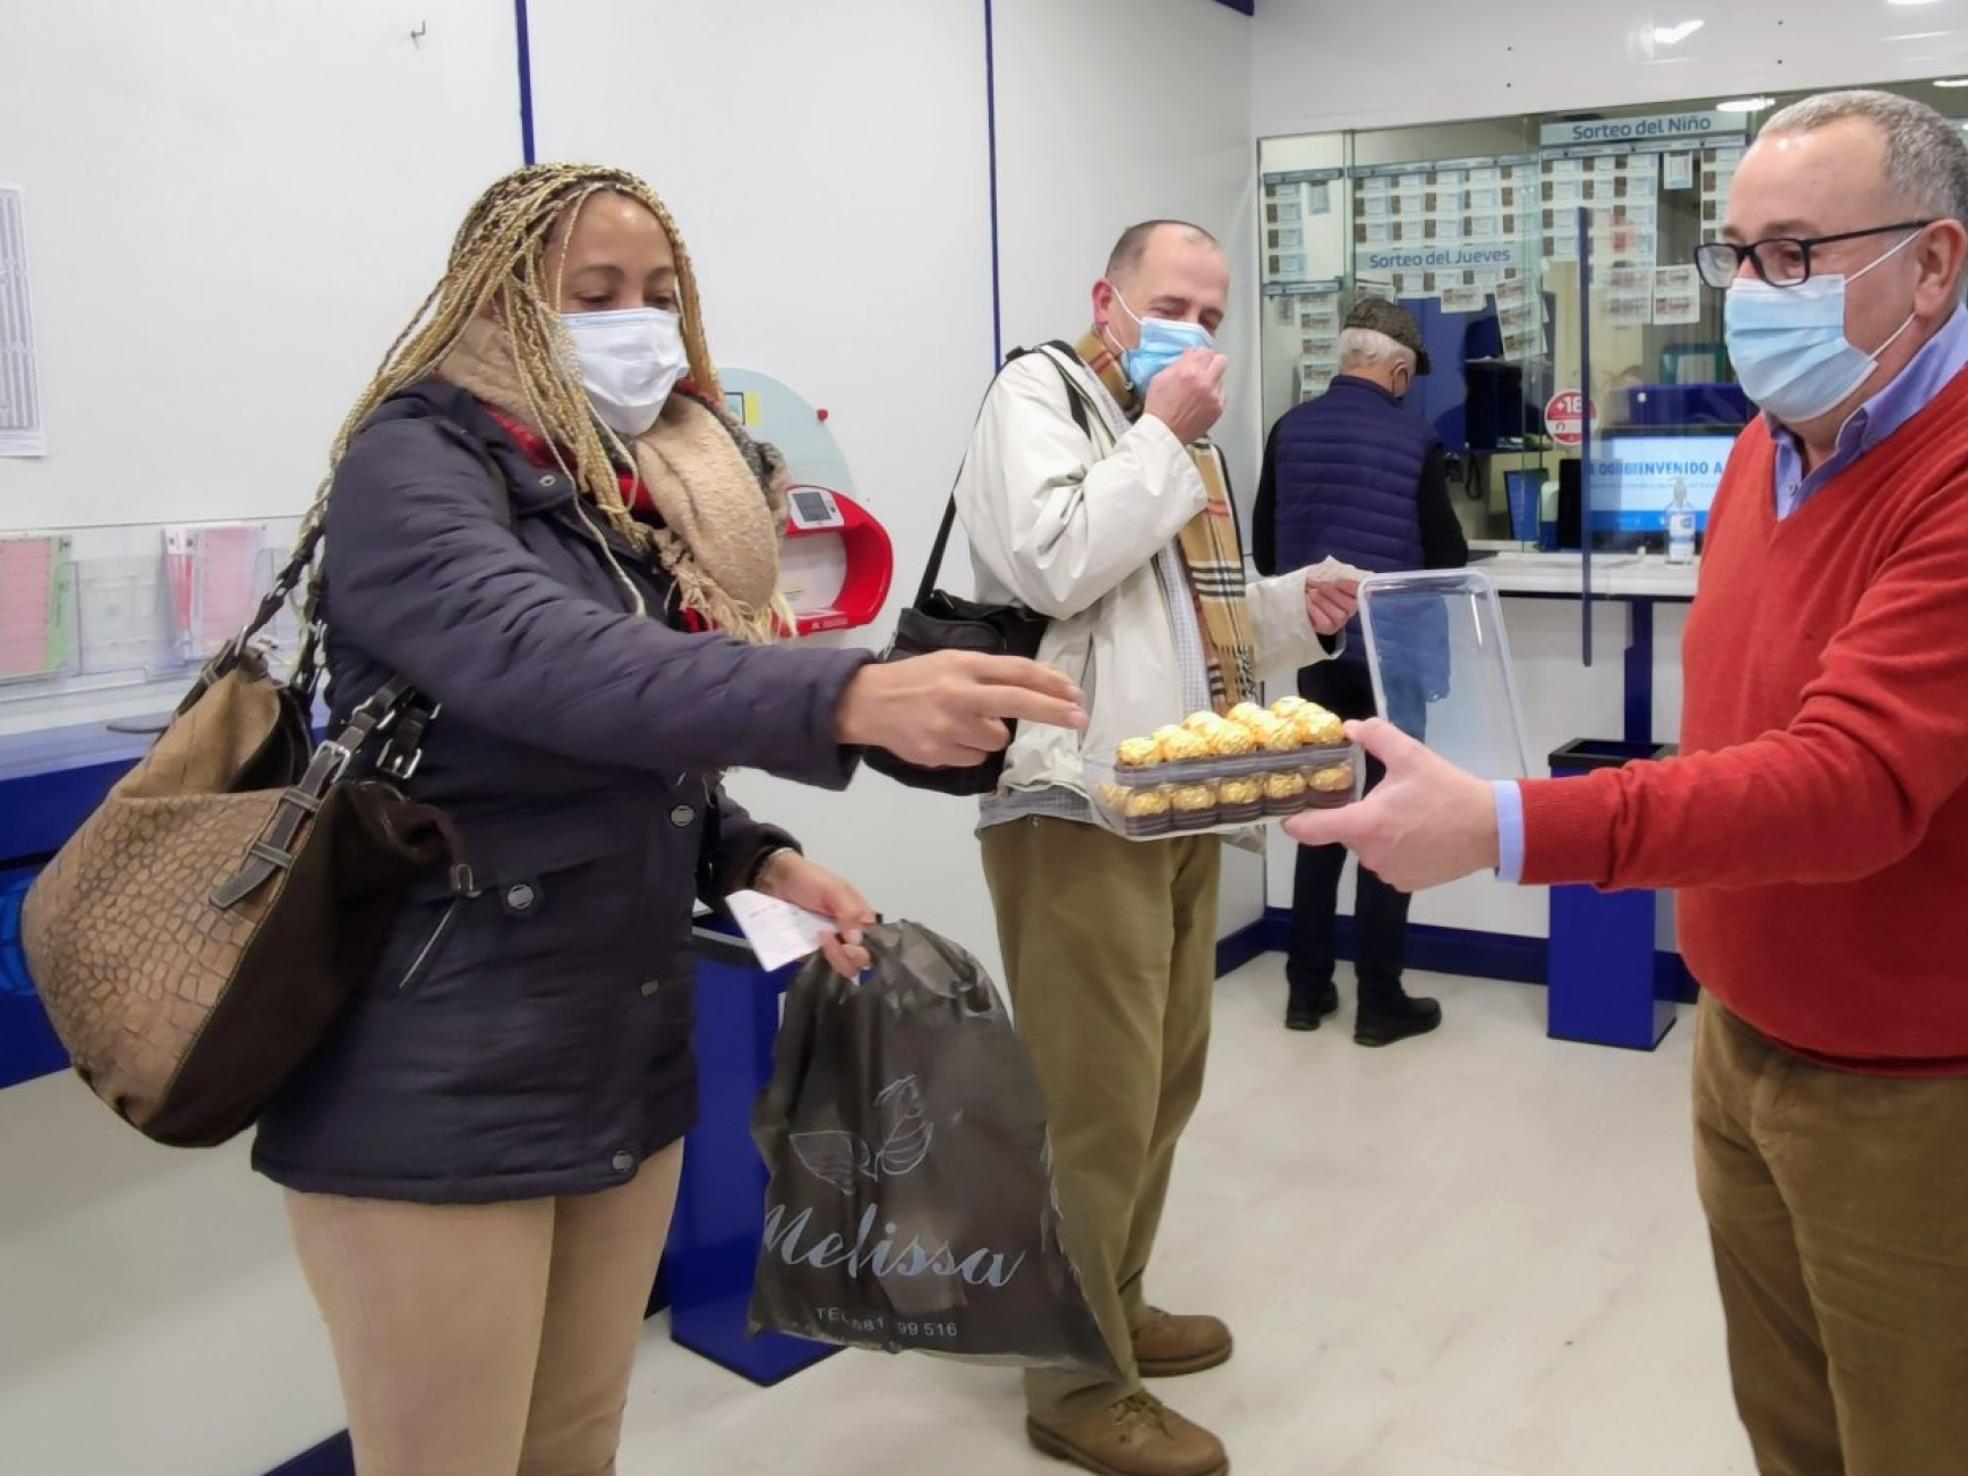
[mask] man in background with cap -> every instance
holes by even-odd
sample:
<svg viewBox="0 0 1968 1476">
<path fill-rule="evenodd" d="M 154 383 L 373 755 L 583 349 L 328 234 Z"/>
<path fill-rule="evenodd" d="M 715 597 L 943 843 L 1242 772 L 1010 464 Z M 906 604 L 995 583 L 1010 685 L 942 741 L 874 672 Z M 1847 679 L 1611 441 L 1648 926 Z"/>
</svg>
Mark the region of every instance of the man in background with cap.
<svg viewBox="0 0 1968 1476">
<path fill-rule="evenodd" d="M 1468 559 L 1467 539 L 1451 504 L 1444 451 L 1430 424 L 1401 403 L 1414 379 L 1431 368 L 1416 319 L 1395 303 L 1369 298 L 1356 305 L 1339 335 L 1339 373 L 1325 395 L 1286 412 L 1268 437 L 1253 522 L 1254 556 L 1263 575 L 1310 565 L 1330 557 L 1371 572 L 1462 567 Z M 1354 1039 L 1363 1046 L 1381 1046 L 1435 1029 L 1442 1017 L 1437 1001 L 1407 996 L 1402 985 L 1408 898 L 1361 867 L 1356 901 L 1358 1003 Z M 1344 847 L 1302 848 L 1297 859 L 1288 964 L 1288 1028 L 1310 1031 L 1338 1008 L 1334 933 Z M 1376 706 L 1363 640 L 1354 628 L 1339 659 L 1299 672 L 1299 693 L 1346 719 L 1375 716 Z M 1409 734 L 1421 735 L 1428 690 L 1397 676 L 1388 696 L 1391 720 Z M 1381 770 L 1370 761 L 1369 784 L 1377 783 Z"/>
</svg>

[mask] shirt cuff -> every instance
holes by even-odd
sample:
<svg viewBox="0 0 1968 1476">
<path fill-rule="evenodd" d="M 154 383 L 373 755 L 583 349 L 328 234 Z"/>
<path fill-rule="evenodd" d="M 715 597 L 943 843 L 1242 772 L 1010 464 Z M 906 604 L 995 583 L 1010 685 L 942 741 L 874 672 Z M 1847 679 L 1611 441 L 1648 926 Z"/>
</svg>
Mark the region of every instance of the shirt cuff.
<svg viewBox="0 0 1968 1476">
<path fill-rule="evenodd" d="M 1498 781 L 1493 784 L 1498 836 L 1499 863 L 1496 874 L 1499 880 L 1511 884 L 1521 884 L 1525 860 L 1525 826 L 1522 790 L 1516 781 Z"/>
</svg>

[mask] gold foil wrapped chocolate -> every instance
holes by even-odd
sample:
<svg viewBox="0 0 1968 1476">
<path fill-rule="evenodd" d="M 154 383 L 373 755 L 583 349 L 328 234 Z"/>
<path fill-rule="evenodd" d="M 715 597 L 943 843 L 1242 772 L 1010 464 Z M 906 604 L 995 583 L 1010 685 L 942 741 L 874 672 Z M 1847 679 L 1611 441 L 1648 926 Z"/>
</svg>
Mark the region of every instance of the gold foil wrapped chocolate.
<svg viewBox="0 0 1968 1476">
<path fill-rule="evenodd" d="M 1264 789 L 1257 777 L 1225 779 L 1218 784 L 1219 797 L 1225 806 L 1246 806 L 1260 803 Z"/>
<path fill-rule="evenodd" d="M 1228 721 L 1247 727 L 1258 721 L 1270 716 L 1265 708 L 1255 703 L 1244 702 L 1232 707 L 1227 715 Z"/>
<path fill-rule="evenodd" d="M 1292 801 L 1301 800 L 1307 792 L 1308 784 L 1304 774 L 1294 771 L 1267 774 L 1264 778 L 1264 791 L 1266 798 L 1276 801 Z"/>
<path fill-rule="evenodd" d="M 1164 761 L 1171 763 L 1192 761 L 1209 757 L 1208 740 L 1202 735 L 1193 731 L 1183 730 L 1170 735 L 1161 745 L 1161 754 Z"/>
<path fill-rule="evenodd" d="M 1309 777 L 1310 788 L 1321 794 L 1334 794 L 1350 791 L 1354 785 L 1354 772 L 1350 763 L 1325 766 L 1314 770 Z"/>
<path fill-rule="evenodd" d="M 1218 800 L 1218 792 L 1216 786 L 1209 784 L 1175 786 L 1170 794 L 1176 812 L 1191 814 L 1216 808 Z"/>
<path fill-rule="evenodd" d="M 1256 738 L 1248 728 L 1238 724 L 1227 722 L 1203 735 L 1213 757 L 1240 757 L 1257 752 Z"/>
<path fill-rule="evenodd" d="M 1317 747 L 1337 746 L 1346 742 L 1343 721 L 1324 707 L 1308 704 L 1292 714 L 1289 720 L 1295 734 L 1303 745 Z"/>
</svg>

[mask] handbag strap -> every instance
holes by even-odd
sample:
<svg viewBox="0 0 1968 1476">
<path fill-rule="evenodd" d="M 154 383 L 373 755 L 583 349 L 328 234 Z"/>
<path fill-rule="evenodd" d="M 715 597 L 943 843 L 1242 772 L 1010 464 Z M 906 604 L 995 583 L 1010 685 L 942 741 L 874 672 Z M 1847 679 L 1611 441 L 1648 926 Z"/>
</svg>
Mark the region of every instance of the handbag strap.
<svg viewBox="0 0 1968 1476">
<path fill-rule="evenodd" d="M 357 708 L 333 738 L 318 745 L 300 781 L 283 791 L 265 830 L 249 849 L 247 859 L 237 873 L 214 890 L 211 901 L 223 911 L 237 905 L 280 872 L 291 868 L 296 858 L 295 843 L 309 820 L 320 811 L 330 791 L 377 738 L 389 733 L 416 697 L 410 683 L 401 677 L 392 679 Z"/>
<path fill-rule="evenodd" d="M 1054 365 L 1066 387 L 1069 412 L 1082 434 L 1092 437 L 1090 414 L 1095 413 L 1084 391 L 1075 381 L 1064 363 L 1045 349 L 1057 350 L 1078 362 L 1078 354 L 1071 346 L 1059 340 L 1052 340 L 1040 348 L 1013 350 L 1005 359 L 1005 367 L 1028 354 L 1039 353 Z M 954 484 L 927 562 L 915 602 L 916 608 L 921 608 L 934 592 L 957 516 L 956 490 Z"/>
</svg>

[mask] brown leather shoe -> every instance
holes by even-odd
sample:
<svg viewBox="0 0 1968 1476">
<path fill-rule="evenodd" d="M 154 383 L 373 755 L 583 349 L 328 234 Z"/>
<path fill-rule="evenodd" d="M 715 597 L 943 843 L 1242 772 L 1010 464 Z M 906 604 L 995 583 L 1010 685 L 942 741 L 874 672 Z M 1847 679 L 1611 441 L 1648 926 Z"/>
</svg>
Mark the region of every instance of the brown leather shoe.
<svg viewBox="0 0 1968 1476">
<path fill-rule="evenodd" d="M 1184 1316 L 1150 1308 L 1144 1325 L 1134 1334 L 1133 1347 L 1139 1372 L 1143 1378 L 1166 1378 L 1196 1373 L 1222 1365 L 1232 1357 L 1234 1343 L 1230 1331 L 1220 1319 L 1207 1316 Z"/>
<path fill-rule="evenodd" d="M 1220 1441 L 1146 1393 L 1131 1396 L 1093 1414 L 1058 1422 L 1028 1419 L 1027 1430 L 1031 1443 L 1042 1452 L 1102 1476 L 1227 1476 L 1231 1465 Z"/>
</svg>

